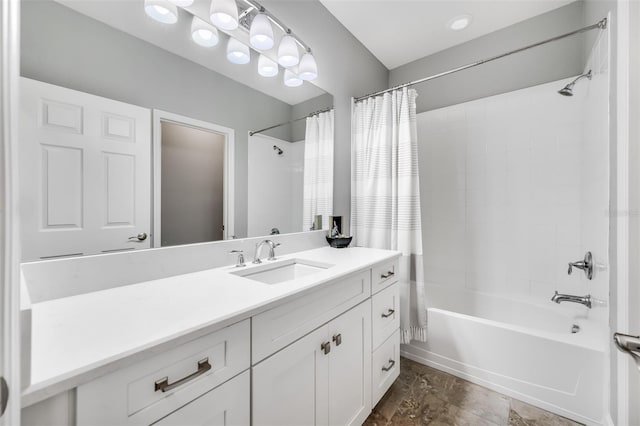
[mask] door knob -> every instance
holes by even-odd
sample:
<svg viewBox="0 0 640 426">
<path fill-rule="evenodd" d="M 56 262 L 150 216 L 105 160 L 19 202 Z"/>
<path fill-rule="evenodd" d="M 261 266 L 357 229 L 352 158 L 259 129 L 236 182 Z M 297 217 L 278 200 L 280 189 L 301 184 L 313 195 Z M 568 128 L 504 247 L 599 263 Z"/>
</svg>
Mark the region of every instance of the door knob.
<svg viewBox="0 0 640 426">
<path fill-rule="evenodd" d="M 143 232 L 141 233 L 140 233 L 135 236 L 129 237 L 128 240 L 136 240 L 140 242 L 143 241 L 147 239 L 147 234 Z"/>
<path fill-rule="evenodd" d="M 619 350 L 624 353 L 629 354 L 635 360 L 636 364 L 640 367 L 640 336 L 634 336 L 626 334 L 620 333 L 614 333 L 613 338 L 614 342 Z"/>
<path fill-rule="evenodd" d="M 0 377 L 0 415 L 1 417 L 4 413 L 6 409 L 8 403 L 9 395 L 9 389 L 6 381 L 4 377 Z"/>
</svg>

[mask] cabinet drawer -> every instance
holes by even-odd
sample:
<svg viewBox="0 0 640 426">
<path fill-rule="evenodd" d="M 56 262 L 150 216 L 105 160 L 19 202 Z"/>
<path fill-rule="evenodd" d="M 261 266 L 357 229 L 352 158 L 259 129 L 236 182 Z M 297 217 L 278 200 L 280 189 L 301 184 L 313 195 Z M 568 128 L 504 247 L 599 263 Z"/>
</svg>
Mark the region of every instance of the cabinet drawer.
<svg viewBox="0 0 640 426">
<path fill-rule="evenodd" d="M 327 322 L 338 315 L 368 298 L 370 294 L 370 269 L 326 285 L 320 289 L 252 317 L 252 363 L 256 364 L 263 359 Z"/>
<path fill-rule="evenodd" d="M 211 426 L 250 425 L 250 371 L 245 372 L 184 406 L 157 422 L 153 426 L 174 426 L 197 425 Z"/>
<path fill-rule="evenodd" d="M 78 387 L 77 395 L 78 417 L 78 424 L 104 425 L 109 424 L 149 424 L 163 417 L 238 374 L 250 366 L 250 322 L 248 319 L 192 341 Z"/>
<path fill-rule="evenodd" d="M 375 406 L 399 375 L 400 371 L 400 357 L 399 353 L 400 343 L 400 331 L 396 329 L 396 332 L 383 343 L 379 348 L 374 351 L 372 358 L 372 406 Z"/>
<path fill-rule="evenodd" d="M 400 324 L 399 297 L 399 284 L 396 282 L 373 296 L 372 299 L 372 335 L 373 349 L 375 349 L 381 344 L 398 329 Z"/>
<path fill-rule="evenodd" d="M 372 272 L 372 294 L 374 294 L 385 288 L 398 280 L 399 268 L 398 263 L 400 259 L 396 258 L 395 259 L 384 262 L 374 266 Z"/>
</svg>

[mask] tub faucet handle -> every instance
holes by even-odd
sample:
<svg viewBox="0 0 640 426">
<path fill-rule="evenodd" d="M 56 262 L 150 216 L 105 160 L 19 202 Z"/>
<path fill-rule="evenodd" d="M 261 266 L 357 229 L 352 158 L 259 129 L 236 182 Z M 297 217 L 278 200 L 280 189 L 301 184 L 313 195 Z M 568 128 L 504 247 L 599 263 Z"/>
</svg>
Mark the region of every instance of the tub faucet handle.
<svg viewBox="0 0 640 426">
<path fill-rule="evenodd" d="M 574 267 L 583 270 L 589 280 L 593 280 L 593 271 L 594 267 L 592 254 L 589 250 L 585 255 L 583 260 L 574 262 L 568 262 L 568 275 L 572 274 Z"/>
</svg>

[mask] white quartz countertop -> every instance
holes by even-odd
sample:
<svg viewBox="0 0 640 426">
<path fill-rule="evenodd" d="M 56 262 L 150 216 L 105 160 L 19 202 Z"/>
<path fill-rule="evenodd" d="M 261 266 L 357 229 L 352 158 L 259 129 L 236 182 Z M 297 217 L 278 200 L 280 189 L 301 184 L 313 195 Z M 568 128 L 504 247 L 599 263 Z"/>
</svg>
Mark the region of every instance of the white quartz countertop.
<svg viewBox="0 0 640 426">
<path fill-rule="evenodd" d="M 274 284 L 266 284 L 231 274 L 239 269 L 247 270 L 256 266 L 248 263 L 246 268 L 224 267 L 154 280 L 38 303 L 32 305 L 31 356 L 31 384 L 23 391 L 23 406 L 29 405 L 136 362 L 154 353 L 162 351 L 234 323 L 323 285 L 343 275 L 352 273 L 397 256 L 398 252 L 357 247 L 344 249 L 324 247 L 278 257 L 278 259 L 302 259 L 334 265 L 315 273 L 295 280 Z"/>
</svg>

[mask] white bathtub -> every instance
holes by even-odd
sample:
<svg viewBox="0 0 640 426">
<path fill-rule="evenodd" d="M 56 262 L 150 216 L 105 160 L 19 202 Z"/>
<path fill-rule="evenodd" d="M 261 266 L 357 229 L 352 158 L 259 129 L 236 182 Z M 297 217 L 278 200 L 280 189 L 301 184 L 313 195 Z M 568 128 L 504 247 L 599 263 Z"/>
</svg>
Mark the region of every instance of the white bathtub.
<svg viewBox="0 0 640 426">
<path fill-rule="evenodd" d="M 440 287 L 428 286 L 429 303 L 439 307 L 428 307 L 428 343 L 415 342 L 402 346 L 402 354 L 408 358 L 447 372 L 556 413 L 587 424 L 602 424 L 605 397 L 604 388 L 606 330 L 596 323 L 585 318 L 586 307 L 558 305 L 541 301 L 539 305 L 466 291 L 453 294 Z M 571 329 L 575 323 L 581 330 L 573 335 Z"/>
</svg>

